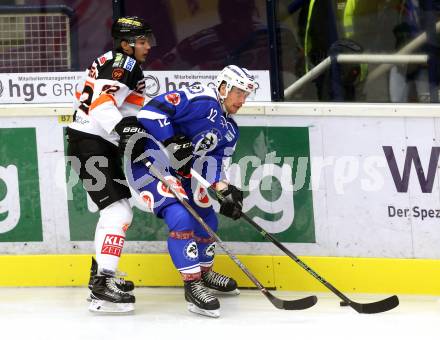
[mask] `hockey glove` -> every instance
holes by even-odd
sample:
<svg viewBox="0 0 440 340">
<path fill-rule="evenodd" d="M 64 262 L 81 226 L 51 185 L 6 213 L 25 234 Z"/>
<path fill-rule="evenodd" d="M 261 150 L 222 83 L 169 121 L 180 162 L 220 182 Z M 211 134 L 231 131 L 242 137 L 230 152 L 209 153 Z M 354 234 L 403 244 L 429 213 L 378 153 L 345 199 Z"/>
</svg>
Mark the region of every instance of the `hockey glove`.
<svg viewBox="0 0 440 340">
<path fill-rule="evenodd" d="M 176 135 L 172 137 L 167 139 L 163 143 L 169 153 L 170 161 L 171 166 L 175 169 L 178 174 L 186 178 L 190 177 L 191 166 L 193 155 L 194 148 L 192 144 L 190 139 L 183 135 Z"/>
<path fill-rule="evenodd" d="M 138 121 L 136 117 L 130 116 L 122 119 L 114 128 L 120 137 L 119 146 L 119 151 L 122 158 L 126 152 L 131 152 L 130 156 L 132 161 L 133 161 L 141 155 L 142 155 L 145 150 L 145 137 L 139 139 L 138 136 L 135 136 L 131 139 L 132 136 L 138 133 L 146 133 L 142 126 Z"/>
<path fill-rule="evenodd" d="M 218 192 L 223 196 L 223 199 L 219 200 L 220 206 L 220 213 L 234 220 L 236 220 L 240 218 L 242 214 L 243 194 L 241 190 L 234 186 L 230 184 L 224 189 Z"/>
</svg>

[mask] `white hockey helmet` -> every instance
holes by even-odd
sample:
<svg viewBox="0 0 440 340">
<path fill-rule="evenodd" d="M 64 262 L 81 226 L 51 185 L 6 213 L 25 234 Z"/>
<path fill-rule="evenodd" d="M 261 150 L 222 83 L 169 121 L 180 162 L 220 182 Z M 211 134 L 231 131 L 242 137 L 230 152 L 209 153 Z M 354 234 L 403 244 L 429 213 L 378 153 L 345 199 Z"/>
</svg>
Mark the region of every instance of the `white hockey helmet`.
<svg viewBox="0 0 440 340">
<path fill-rule="evenodd" d="M 223 100 L 226 98 L 232 87 L 236 87 L 251 94 L 255 92 L 256 88 L 256 83 L 254 77 L 250 74 L 246 68 L 241 68 L 235 65 L 228 65 L 219 73 L 216 79 L 216 86 L 218 90 L 223 83 L 226 83 L 226 91 L 225 95 L 219 97 Z"/>
</svg>

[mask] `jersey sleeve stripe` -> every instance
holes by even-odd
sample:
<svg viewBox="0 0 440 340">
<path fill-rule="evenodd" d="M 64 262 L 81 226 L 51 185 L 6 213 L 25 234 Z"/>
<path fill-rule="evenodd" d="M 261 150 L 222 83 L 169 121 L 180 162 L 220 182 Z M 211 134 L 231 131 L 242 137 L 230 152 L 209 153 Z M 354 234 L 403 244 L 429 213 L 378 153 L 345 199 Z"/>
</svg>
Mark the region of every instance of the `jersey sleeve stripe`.
<svg viewBox="0 0 440 340">
<path fill-rule="evenodd" d="M 144 110 L 142 110 L 140 111 L 137 116 L 138 119 L 142 118 L 152 120 L 163 119 L 168 117 L 166 115 L 151 111 L 142 109 Z"/>
<path fill-rule="evenodd" d="M 147 107 L 149 106 L 153 108 L 155 108 L 163 112 L 169 116 L 170 117 L 174 116 L 175 114 L 175 108 L 171 108 L 164 103 L 156 100 L 154 99 L 152 99 L 152 100 L 148 102 Z"/>
<path fill-rule="evenodd" d="M 144 99 L 142 96 L 140 96 L 134 94 L 130 94 L 125 100 L 125 102 L 136 105 L 140 107 L 144 106 L 143 105 Z"/>
<path fill-rule="evenodd" d="M 114 105 L 117 106 L 115 98 L 111 95 L 109 94 L 102 94 L 102 95 L 97 98 L 97 99 L 93 101 L 90 107 L 90 110 L 92 110 L 99 106 L 100 105 L 107 102 L 113 102 Z"/>
</svg>

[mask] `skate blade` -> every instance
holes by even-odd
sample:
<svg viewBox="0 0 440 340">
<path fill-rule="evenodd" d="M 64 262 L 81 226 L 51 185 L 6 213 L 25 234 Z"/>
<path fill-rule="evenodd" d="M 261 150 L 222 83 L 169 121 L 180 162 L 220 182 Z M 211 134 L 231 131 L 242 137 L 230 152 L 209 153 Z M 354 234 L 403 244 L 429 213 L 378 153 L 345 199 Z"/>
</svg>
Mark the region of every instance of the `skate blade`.
<svg viewBox="0 0 440 340">
<path fill-rule="evenodd" d="M 91 300 L 93 299 L 89 296 L 85 299 L 89 302 L 93 301 Z M 128 291 L 130 292 L 125 292 L 128 294 L 134 296 L 134 292 L 132 291 Z"/>
<path fill-rule="evenodd" d="M 86 299 L 87 302 L 92 302 L 92 297 L 89 295 Z M 126 293 L 133 296 L 134 295 L 132 291 L 130 292 L 128 292 Z"/>
<path fill-rule="evenodd" d="M 92 312 L 99 313 L 126 313 L 134 311 L 134 304 L 132 303 L 112 303 L 107 301 L 94 299 L 91 299 L 91 302 L 88 309 Z"/>
<path fill-rule="evenodd" d="M 209 288 L 210 292 L 218 296 L 218 295 L 227 296 L 235 296 L 240 295 L 240 293 L 239 289 L 236 289 L 232 291 L 226 292 Z"/>
<path fill-rule="evenodd" d="M 208 310 L 202 309 L 198 307 L 192 303 L 188 303 L 188 311 L 189 311 L 193 313 L 214 318 L 218 318 L 220 315 L 220 309 L 214 310 Z"/>
</svg>

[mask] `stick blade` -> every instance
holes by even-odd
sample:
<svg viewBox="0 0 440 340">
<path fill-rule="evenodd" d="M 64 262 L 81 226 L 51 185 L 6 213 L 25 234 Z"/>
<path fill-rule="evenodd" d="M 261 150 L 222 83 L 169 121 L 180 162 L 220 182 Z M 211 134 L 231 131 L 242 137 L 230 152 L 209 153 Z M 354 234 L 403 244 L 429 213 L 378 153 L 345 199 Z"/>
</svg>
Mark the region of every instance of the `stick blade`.
<svg viewBox="0 0 440 340">
<path fill-rule="evenodd" d="M 310 296 L 303 298 L 295 300 L 283 300 L 276 297 L 271 294 L 267 291 L 266 290 L 265 294 L 274 306 L 279 309 L 290 310 L 302 310 L 307 309 L 313 306 L 317 303 L 317 297 L 315 296 Z"/>
<path fill-rule="evenodd" d="M 307 309 L 313 306 L 317 303 L 318 300 L 316 296 L 309 296 L 301 299 L 295 300 L 284 301 L 284 309 L 289 310 L 302 310 Z"/>
<path fill-rule="evenodd" d="M 362 314 L 373 314 L 385 312 L 395 308 L 399 305 L 399 301 L 398 296 L 394 295 L 383 300 L 375 302 L 362 304 L 363 303 L 358 303 L 351 301 L 347 304 L 358 312 Z"/>
</svg>

